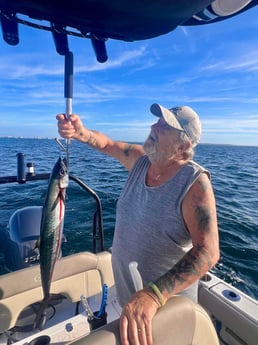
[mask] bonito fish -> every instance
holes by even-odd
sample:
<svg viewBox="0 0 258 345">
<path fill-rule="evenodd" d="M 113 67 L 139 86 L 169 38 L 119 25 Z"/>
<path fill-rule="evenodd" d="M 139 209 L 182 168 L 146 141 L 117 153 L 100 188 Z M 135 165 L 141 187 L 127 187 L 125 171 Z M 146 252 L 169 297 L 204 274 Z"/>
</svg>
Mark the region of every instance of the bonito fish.
<svg viewBox="0 0 258 345">
<path fill-rule="evenodd" d="M 51 298 L 50 291 L 51 282 L 55 265 L 60 253 L 61 243 L 62 239 L 65 208 L 65 197 L 66 187 L 68 186 L 69 178 L 68 171 L 66 163 L 63 159 L 59 158 L 54 166 L 49 182 L 45 203 L 43 208 L 42 215 L 40 234 L 39 253 L 40 251 L 40 264 L 41 280 L 44 298 L 43 299 L 42 304 L 37 314 L 34 324 L 34 329 L 42 327 L 42 323 L 44 322 L 45 312 Z"/>
</svg>

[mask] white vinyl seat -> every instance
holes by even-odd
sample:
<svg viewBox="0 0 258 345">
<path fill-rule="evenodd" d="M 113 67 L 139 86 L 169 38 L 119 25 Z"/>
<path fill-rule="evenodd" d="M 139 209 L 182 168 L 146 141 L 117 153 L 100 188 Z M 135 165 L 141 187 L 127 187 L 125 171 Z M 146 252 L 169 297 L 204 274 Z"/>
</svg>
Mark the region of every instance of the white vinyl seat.
<svg viewBox="0 0 258 345">
<path fill-rule="evenodd" d="M 67 297 L 73 303 L 79 302 L 82 294 L 87 298 L 102 293 L 102 289 L 104 283 L 111 287 L 114 285 L 114 281 L 111 263 L 111 255 L 108 251 L 95 254 L 88 252 L 84 252 L 64 257 L 57 261 L 52 280 L 50 294 L 61 294 Z M 35 265 L 0 276 L 0 334 L 15 326 L 18 317 L 23 310 L 30 305 L 43 300 L 43 294 L 40 277 L 40 270 L 39 265 Z"/>
<path fill-rule="evenodd" d="M 159 310 L 153 321 L 153 333 L 154 345 L 219 345 L 219 342 L 216 331 L 210 318 L 206 311 L 201 306 L 182 296 L 176 296 L 169 300 L 166 305 Z M 73 345 L 121 345 L 119 333 L 119 320 L 117 320 L 99 329 L 94 331 L 87 336 L 80 339 L 73 343 Z"/>
</svg>

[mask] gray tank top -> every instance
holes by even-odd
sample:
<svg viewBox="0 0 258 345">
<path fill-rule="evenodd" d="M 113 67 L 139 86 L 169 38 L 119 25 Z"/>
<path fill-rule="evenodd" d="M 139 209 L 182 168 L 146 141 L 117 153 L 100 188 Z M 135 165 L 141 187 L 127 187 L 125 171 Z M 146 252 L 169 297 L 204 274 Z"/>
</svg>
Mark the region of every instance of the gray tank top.
<svg viewBox="0 0 258 345">
<path fill-rule="evenodd" d="M 203 171 L 209 173 L 196 163 L 192 161 L 181 167 L 177 174 L 161 186 L 149 187 L 145 182 L 148 169 L 150 162 L 147 156 L 141 156 L 131 171 L 117 204 L 116 224 L 112 248 L 112 263 L 116 283 L 119 302 L 124 305 L 135 291 L 132 279 L 130 275 L 129 263 L 136 260 L 145 287 L 151 280 L 152 282 L 170 270 L 184 255 L 192 246 L 191 238 L 184 224 L 181 211 L 181 204 L 187 192 L 194 182 Z M 181 293 L 197 302 L 197 282 Z"/>
</svg>

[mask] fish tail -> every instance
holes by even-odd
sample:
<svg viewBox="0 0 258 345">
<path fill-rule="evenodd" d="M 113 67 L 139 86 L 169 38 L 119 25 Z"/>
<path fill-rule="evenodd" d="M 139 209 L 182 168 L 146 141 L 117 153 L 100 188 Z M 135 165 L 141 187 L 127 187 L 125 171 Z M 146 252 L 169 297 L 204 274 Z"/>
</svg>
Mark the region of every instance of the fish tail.
<svg viewBox="0 0 258 345">
<path fill-rule="evenodd" d="M 63 295 L 59 294 L 49 294 L 43 299 L 39 308 L 37 312 L 36 317 L 33 324 L 33 330 L 35 330 L 37 329 L 41 331 L 43 328 L 47 320 L 47 309 L 51 303 L 53 301 L 62 299 L 66 298 Z"/>
<path fill-rule="evenodd" d="M 37 312 L 36 317 L 33 324 L 33 330 L 39 329 L 37 330 L 42 330 L 44 325 L 46 321 L 46 310 L 49 304 L 50 298 L 50 296 L 48 296 L 43 299 L 43 300 L 38 311 Z"/>
</svg>

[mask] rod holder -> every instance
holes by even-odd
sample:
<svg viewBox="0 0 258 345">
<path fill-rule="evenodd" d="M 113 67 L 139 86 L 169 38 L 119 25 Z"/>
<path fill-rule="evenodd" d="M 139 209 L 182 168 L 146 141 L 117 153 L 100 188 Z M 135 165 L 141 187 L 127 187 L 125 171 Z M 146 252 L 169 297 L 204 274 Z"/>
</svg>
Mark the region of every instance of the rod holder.
<svg viewBox="0 0 258 345">
<path fill-rule="evenodd" d="M 21 184 L 25 183 L 26 181 L 25 164 L 25 155 L 22 153 L 18 153 L 17 156 L 17 182 Z"/>
<path fill-rule="evenodd" d="M 101 63 L 103 63 L 107 61 L 108 59 L 105 42 L 105 40 L 101 39 L 99 39 L 96 35 L 96 38 L 91 38 L 91 42 L 96 56 L 97 61 Z"/>
<path fill-rule="evenodd" d="M 12 13 L 6 13 L 6 16 L 2 15 L 0 20 L 1 22 L 2 32 L 4 41 L 8 44 L 14 46 L 18 44 L 19 43 L 18 26 L 18 22 L 14 19 L 16 19 L 16 15 Z"/>
<path fill-rule="evenodd" d="M 63 32 L 63 27 L 55 25 L 56 24 L 51 23 L 52 29 L 53 29 L 52 33 L 54 41 L 55 46 L 57 53 L 63 56 L 69 53 L 68 40 L 67 35 Z"/>
</svg>

